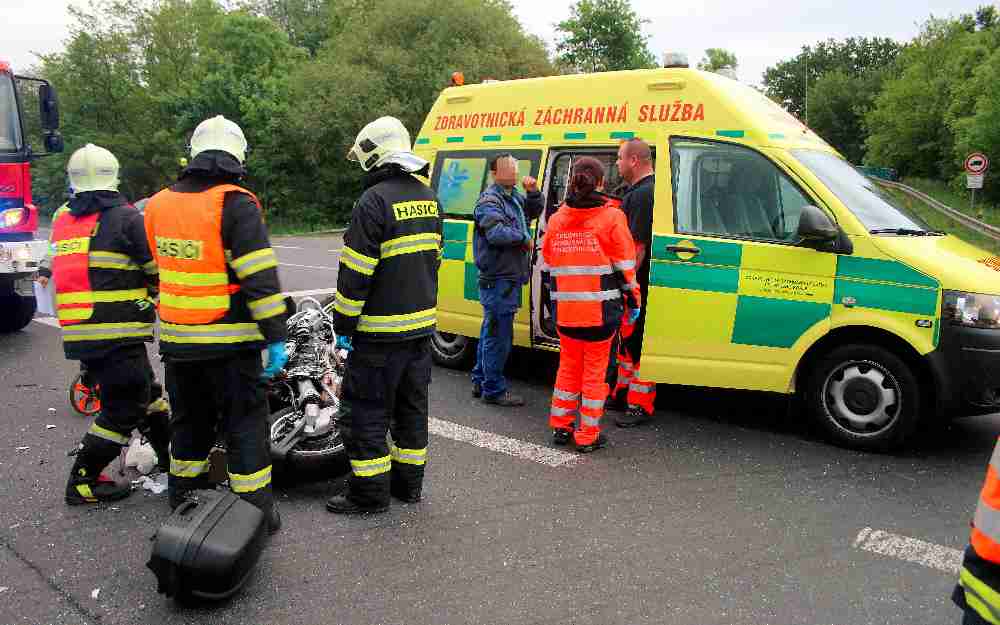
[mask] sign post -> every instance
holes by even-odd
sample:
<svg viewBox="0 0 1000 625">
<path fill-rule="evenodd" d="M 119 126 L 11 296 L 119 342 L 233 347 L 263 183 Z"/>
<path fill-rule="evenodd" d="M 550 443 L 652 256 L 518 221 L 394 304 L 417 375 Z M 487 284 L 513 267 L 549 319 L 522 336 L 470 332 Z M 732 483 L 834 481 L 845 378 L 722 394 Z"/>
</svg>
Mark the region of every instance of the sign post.
<svg viewBox="0 0 1000 625">
<path fill-rule="evenodd" d="M 975 190 L 983 188 L 985 175 L 989 167 L 989 160 L 987 156 L 980 152 L 974 152 L 965 159 L 964 168 L 967 173 L 967 186 L 971 191 L 971 198 L 970 211 L 974 211 L 975 203 Z"/>
</svg>

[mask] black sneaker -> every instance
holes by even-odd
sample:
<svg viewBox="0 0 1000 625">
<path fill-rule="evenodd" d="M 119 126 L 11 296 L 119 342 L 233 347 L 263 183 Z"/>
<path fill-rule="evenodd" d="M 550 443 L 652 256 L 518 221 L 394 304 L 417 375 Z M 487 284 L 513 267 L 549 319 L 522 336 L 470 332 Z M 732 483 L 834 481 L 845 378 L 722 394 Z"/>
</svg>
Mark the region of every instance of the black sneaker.
<svg viewBox="0 0 1000 625">
<path fill-rule="evenodd" d="M 328 500 L 326 507 L 329 512 L 340 514 L 369 514 L 386 512 L 389 507 L 388 503 L 382 505 L 366 506 L 360 505 L 349 498 L 345 492 L 334 496 Z"/>
<path fill-rule="evenodd" d="M 630 406 L 625 414 L 615 418 L 615 423 L 618 427 L 625 428 L 635 427 L 645 423 L 652 419 L 652 415 L 639 406 Z"/>
<path fill-rule="evenodd" d="M 475 398 L 480 398 L 482 395 L 482 389 L 481 384 L 477 383 L 473 383 L 472 390 L 472 396 Z"/>
<path fill-rule="evenodd" d="M 589 453 L 601 448 L 608 446 L 608 440 L 603 434 L 599 434 L 596 440 L 592 443 L 585 445 L 577 445 L 576 451 L 580 453 Z"/>
<path fill-rule="evenodd" d="M 524 398 L 508 391 L 503 394 L 496 397 L 489 397 L 484 395 L 481 400 L 485 403 L 505 407 L 512 407 L 523 406 L 525 402 Z"/>
<path fill-rule="evenodd" d="M 622 394 L 617 394 L 608 397 L 605 403 L 605 411 L 624 412 L 628 409 L 627 403 L 621 395 Z"/>
<path fill-rule="evenodd" d="M 552 443 L 555 445 L 563 446 L 568 444 L 572 437 L 572 431 L 567 429 L 553 429 L 552 434 Z"/>
</svg>

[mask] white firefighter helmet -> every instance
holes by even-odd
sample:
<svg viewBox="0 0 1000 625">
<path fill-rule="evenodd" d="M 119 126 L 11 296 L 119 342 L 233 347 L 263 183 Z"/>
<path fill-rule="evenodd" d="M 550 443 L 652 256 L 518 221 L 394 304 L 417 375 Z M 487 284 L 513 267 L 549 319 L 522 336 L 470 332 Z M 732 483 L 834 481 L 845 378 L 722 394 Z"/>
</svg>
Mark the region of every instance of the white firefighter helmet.
<svg viewBox="0 0 1000 625">
<path fill-rule="evenodd" d="M 237 159 L 241 165 L 245 162 L 247 143 L 243 131 L 237 124 L 221 115 L 202 121 L 196 128 L 191 139 L 191 158 L 195 157 L 202 152 L 210 150 L 220 150 L 228 153 Z"/>
<path fill-rule="evenodd" d="M 394 117 L 384 116 L 366 125 L 358 134 L 352 147 L 348 153 L 348 160 L 358 162 L 364 171 L 369 171 L 385 164 L 394 163 L 411 173 L 417 172 L 427 166 L 428 162 L 413 153 L 409 133 L 401 121 Z"/>
<path fill-rule="evenodd" d="M 119 161 L 108 149 L 89 143 L 75 151 L 71 156 L 67 165 L 67 172 L 72 190 L 74 194 L 95 191 L 117 191 L 119 180 Z"/>
</svg>

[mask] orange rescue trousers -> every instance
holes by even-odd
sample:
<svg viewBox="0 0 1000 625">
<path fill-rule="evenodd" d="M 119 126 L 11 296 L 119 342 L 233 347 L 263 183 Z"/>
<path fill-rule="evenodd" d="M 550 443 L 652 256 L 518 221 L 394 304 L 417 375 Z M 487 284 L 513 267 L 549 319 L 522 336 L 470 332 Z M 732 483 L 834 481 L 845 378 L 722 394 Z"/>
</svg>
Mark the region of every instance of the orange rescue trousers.
<svg viewBox="0 0 1000 625">
<path fill-rule="evenodd" d="M 609 389 L 606 379 L 606 374 L 613 338 L 597 341 L 578 340 L 560 333 L 560 362 L 552 400 L 549 424 L 554 429 L 573 430 L 574 442 L 579 446 L 595 443 L 600 432 L 600 423 Z M 580 428 L 574 428 L 576 411 L 580 414 Z"/>
</svg>

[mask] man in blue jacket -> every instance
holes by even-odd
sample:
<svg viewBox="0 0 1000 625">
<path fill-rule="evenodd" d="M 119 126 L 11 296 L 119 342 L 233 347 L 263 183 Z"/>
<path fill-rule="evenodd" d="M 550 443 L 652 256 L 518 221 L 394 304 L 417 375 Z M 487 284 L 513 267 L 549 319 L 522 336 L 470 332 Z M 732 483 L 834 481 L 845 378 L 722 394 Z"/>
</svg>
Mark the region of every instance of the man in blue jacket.
<svg viewBox="0 0 1000 625">
<path fill-rule="evenodd" d="M 510 393 L 503 371 L 513 343 L 513 319 L 520 305 L 522 286 L 528 283 L 530 276 L 531 235 L 527 225 L 541 214 L 543 203 L 535 178 L 527 176 L 521 180 L 526 196 L 516 189 L 518 171 L 516 158 L 506 152 L 490 160 L 490 171 L 494 182 L 481 194 L 474 211 L 475 226 L 474 247 L 475 260 L 479 273 L 479 296 L 484 312 L 476 365 L 472 372 L 473 397 L 481 397 L 484 402 L 501 406 L 519 406 L 524 404 L 523 398 Z"/>
</svg>

